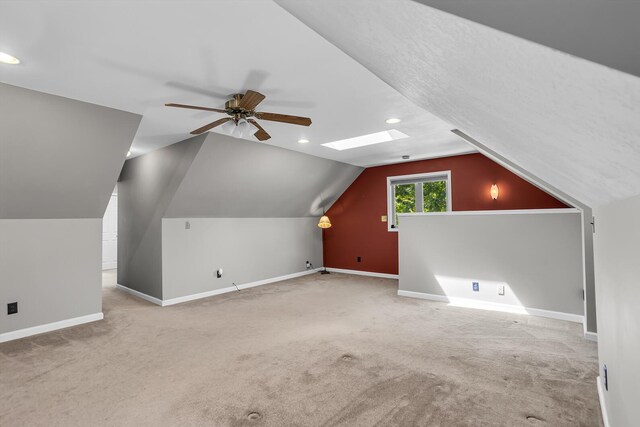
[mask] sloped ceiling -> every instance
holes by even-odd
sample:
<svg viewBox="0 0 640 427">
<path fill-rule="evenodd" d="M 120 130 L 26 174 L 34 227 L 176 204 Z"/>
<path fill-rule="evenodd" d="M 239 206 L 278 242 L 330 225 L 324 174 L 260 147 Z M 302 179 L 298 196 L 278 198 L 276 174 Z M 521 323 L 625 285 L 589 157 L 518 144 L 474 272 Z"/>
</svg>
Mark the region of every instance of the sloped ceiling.
<svg viewBox="0 0 640 427">
<path fill-rule="evenodd" d="M 635 75 L 640 76 L 640 30 L 640 2 L 635 0 L 534 0 L 413 0 L 421 3 L 555 49 Z"/>
<path fill-rule="evenodd" d="M 360 174 L 362 168 L 289 150 L 249 142 L 210 132 L 183 178 L 163 217 L 294 217 L 321 216 L 323 207 L 328 208 Z"/>
<path fill-rule="evenodd" d="M 409 0 L 374 2 L 363 0 L 340 1 L 278 0 L 280 4 L 306 24 L 354 58 L 410 100 L 455 126 L 503 156 L 590 207 L 640 194 L 640 79 L 636 77 L 502 32 Z"/>
<path fill-rule="evenodd" d="M 19 57 L 23 62 L 17 66 L 0 65 L 0 81 L 18 86 L 144 115 L 132 147 L 133 157 L 189 138 L 189 132 L 222 117 L 219 113 L 165 107 L 164 103 L 171 102 L 221 108 L 231 95 L 249 89 L 257 90 L 268 96 L 258 110 L 311 117 L 313 124 L 308 127 L 265 121 L 261 124 L 273 137 L 264 143 L 360 166 L 399 162 L 404 154 L 416 159 L 473 152 L 474 148 L 448 132 L 451 125 L 412 103 L 357 62 L 270 0 L 231 0 L 95 1 L 54 0 L 48 1 L 0 1 L 0 50 Z M 323 147 L 323 143 L 387 130 L 395 127 L 411 138 L 343 151 Z M 213 130 L 224 135 L 237 130 L 231 122 Z M 236 136 L 256 142 L 253 130 Z M 401 117 L 402 123 L 390 125 L 384 122 L 389 117 Z M 302 138 L 310 140 L 306 145 L 297 143 Z"/>
<path fill-rule="evenodd" d="M 0 218 L 28 219 L 39 218 L 102 218 L 118 175 L 141 119 L 139 115 L 33 91 L 0 83 Z"/>
</svg>

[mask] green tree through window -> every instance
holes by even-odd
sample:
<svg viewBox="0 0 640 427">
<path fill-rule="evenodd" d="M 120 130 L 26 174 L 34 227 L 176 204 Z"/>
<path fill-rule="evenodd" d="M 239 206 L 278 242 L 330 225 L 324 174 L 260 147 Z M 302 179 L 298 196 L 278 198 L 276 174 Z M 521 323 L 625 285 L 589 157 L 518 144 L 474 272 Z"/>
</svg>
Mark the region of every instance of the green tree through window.
<svg viewBox="0 0 640 427">
<path fill-rule="evenodd" d="M 398 224 L 398 218 L 397 214 L 402 213 L 416 213 L 416 184 L 403 184 L 401 185 L 395 185 L 395 224 Z"/>
<path fill-rule="evenodd" d="M 433 182 L 423 182 L 423 212 L 443 212 L 447 211 L 446 188 L 446 181 L 435 181 Z"/>
</svg>

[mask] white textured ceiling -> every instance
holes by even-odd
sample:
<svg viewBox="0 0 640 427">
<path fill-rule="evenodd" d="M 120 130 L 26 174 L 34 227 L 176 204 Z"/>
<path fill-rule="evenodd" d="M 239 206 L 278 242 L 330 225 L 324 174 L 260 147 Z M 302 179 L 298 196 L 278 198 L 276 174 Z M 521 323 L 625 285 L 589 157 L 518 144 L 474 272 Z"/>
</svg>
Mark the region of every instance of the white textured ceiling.
<svg viewBox="0 0 640 427">
<path fill-rule="evenodd" d="M 361 65 L 271 1 L 226 0 L 222 1 L 0 1 L 0 51 L 11 53 L 23 60 L 20 66 L 0 65 L 0 81 L 11 84 L 145 115 L 132 146 L 135 155 L 185 139 L 192 130 L 222 116 L 217 114 L 163 107 L 164 102 L 186 103 L 221 108 L 228 94 L 249 89 L 258 90 L 268 96 L 258 110 L 312 117 L 313 123 L 309 128 L 270 122 L 261 123 L 272 136 L 270 144 L 361 166 L 397 162 L 404 153 L 415 159 L 469 152 L 474 148 L 449 133 L 450 125 L 409 101 Z M 344 151 L 336 151 L 319 144 L 393 128 L 410 135 L 409 139 Z M 400 117 L 404 121 L 392 126 L 384 123 L 388 117 Z M 308 145 L 297 144 L 299 138 L 312 140 Z"/>
<path fill-rule="evenodd" d="M 592 207 L 614 200 L 640 194 L 640 78 L 480 25 L 409 0 L 368 1 L 364 0 L 339 1 L 277 0 L 281 5 L 411 100 L 455 126 L 503 156 L 571 196 Z"/>
</svg>

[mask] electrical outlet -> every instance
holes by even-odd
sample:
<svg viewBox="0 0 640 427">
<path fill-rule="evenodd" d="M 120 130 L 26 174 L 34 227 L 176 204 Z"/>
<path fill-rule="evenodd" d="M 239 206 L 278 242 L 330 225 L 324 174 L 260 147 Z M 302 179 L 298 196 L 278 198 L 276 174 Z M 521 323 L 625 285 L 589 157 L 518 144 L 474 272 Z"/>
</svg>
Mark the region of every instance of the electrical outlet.
<svg viewBox="0 0 640 427">
<path fill-rule="evenodd" d="M 387 215 L 382 215 L 381 218 L 381 222 L 387 222 Z"/>
<path fill-rule="evenodd" d="M 472 282 L 472 288 L 474 292 L 479 292 L 479 282 Z"/>
<path fill-rule="evenodd" d="M 361 258 L 359 255 L 357 258 L 356 256 L 356 260 L 359 264 L 361 262 Z"/>
<path fill-rule="evenodd" d="M 306 261 L 306 268 L 309 269 L 311 268 L 311 264 L 310 261 Z"/>
<path fill-rule="evenodd" d="M 504 296 L 505 294 L 505 285 L 503 284 L 498 284 L 497 289 L 498 291 L 498 295 Z"/>
<path fill-rule="evenodd" d="M 608 369 L 606 363 L 605 365 L 604 363 L 603 368 L 604 386 L 606 391 L 608 391 Z"/>
<path fill-rule="evenodd" d="M 223 273 L 223 269 L 221 268 L 219 268 L 216 272 L 217 279 L 218 278 L 222 278 Z"/>
<path fill-rule="evenodd" d="M 185 229 L 187 229 L 187 230 L 191 228 L 190 222 L 188 221 L 186 221 L 185 224 Z"/>
<path fill-rule="evenodd" d="M 7 303 L 7 314 L 9 315 L 18 313 L 18 304 L 17 302 Z"/>
</svg>

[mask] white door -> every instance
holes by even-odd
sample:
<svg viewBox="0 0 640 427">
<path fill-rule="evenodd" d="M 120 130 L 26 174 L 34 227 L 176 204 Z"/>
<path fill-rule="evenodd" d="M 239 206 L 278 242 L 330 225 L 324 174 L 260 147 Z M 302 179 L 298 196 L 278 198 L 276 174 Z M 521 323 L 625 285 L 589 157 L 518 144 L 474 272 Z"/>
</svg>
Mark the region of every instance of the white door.
<svg viewBox="0 0 640 427">
<path fill-rule="evenodd" d="M 111 196 L 111 197 L 104 216 L 103 221 L 102 263 L 102 269 L 104 270 L 117 268 L 117 227 L 118 221 L 117 217 L 118 211 L 118 199 L 116 194 Z"/>
</svg>

